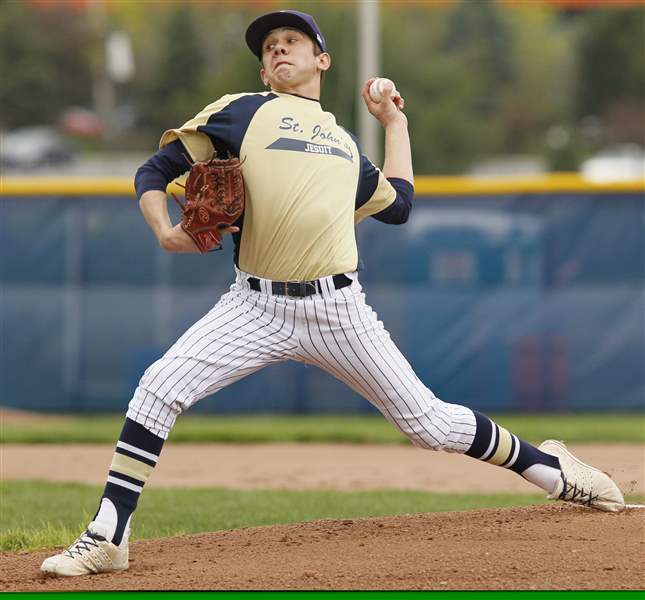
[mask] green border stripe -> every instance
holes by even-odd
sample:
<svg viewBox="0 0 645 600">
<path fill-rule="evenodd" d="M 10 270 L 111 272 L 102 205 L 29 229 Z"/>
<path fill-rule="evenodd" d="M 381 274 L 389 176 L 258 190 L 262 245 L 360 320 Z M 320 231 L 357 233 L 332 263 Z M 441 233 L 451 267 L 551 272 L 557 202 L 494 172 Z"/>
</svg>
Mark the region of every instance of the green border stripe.
<svg viewBox="0 0 645 600">
<path fill-rule="evenodd" d="M 314 600 L 329 597 L 334 600 L 344 599 L 363 600 L 390 600 L 401 597 L 410 600 L 457 600 L 461 598 L 472 600 L 482 598 L 489 600 L 500 598 L 504 600 L 551 600 L 558 599 L 567 600 L 573 598 L 577 600 L 608 600 L 619 595 L 621 599 L 645 598 L 644 590 L 612 591 L 583 591 L 579 590 L 569 591 L 546 591 L 541 591 L 265 591 L 161 592 L 46 592 L 4 593 L 2 597 L 15 597 L 21 600 L 54 596 L 58 598 L 68 597 L 77 600 L 91 600 L 98 597 L 102 600 L 129 598 L 133 599 L 150 598 L 160 596 L 165 599 L 196 598 L 214 598 L 220 600 L 275 599 L 287 597 L 291 600 L 302 599 Z"/>
</svg>

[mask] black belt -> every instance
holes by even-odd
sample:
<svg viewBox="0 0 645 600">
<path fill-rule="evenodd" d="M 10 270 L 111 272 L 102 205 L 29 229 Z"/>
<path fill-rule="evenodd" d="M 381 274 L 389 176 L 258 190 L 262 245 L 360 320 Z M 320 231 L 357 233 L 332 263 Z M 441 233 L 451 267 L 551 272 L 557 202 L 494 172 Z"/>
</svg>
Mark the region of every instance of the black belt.
<svg viewBox="0 0 645 600">
<path fill-rule="evenodd" d="M 304 297 L 312 295 L 316 293 L 322 293 L 321 285 L 319 280 L 314 280 L 310 281 L 295 281 L 287 282 L 271 281 L 271 289 L 273 295 L 282 295 L 292 297 Z M 344 274 L 337 274 L 332 277 L 335 289 L 341 289 L 350 285 L 353 281 Z M 247 280 L 251 289 L 255 291 L 261 291 L 260 280 L 255 277 L 249 277 Z"/>
</svg>

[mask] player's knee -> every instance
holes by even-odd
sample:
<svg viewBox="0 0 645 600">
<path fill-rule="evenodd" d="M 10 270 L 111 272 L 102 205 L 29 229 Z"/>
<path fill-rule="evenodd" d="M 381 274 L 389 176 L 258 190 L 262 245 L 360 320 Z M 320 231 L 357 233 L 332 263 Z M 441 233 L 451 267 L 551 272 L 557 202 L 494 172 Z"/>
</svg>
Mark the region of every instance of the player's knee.
<svg viewBox="0 0 645 600">
<path fill-rule="evenodd" d="M 436 451 L 463 452 L 463 445 L 462 435 L 468 426 L 468 413 L 472 414 L 470 410 L 462 406 L 444 402 L 430 394 L 423 402 L 418 404 L 419 410 L 402 414 L 396 420 L 396 424 L 399 429 L 415 446 Z"/>
<path fill-rule="evenodd" d="M 165 397 L 155 394 L 141 386 L 138 386 L 128 406 L 127 417 L 139 423 L 153 433 L 165 439 L 172 428 L 177 418 L 184 410 L 184 406 L 179 402 L 174 402 Z"/>
<path fill-rule="evenodd" d="M 441 440 L 436 433 L 431 433 L 431 422 L 421 415 L 411 417 L 404 417 L 396 420 L 396 426 L 410 441 L 414 446 L 425 449 L 434 450 L 441 450 Z"/>
</svg>

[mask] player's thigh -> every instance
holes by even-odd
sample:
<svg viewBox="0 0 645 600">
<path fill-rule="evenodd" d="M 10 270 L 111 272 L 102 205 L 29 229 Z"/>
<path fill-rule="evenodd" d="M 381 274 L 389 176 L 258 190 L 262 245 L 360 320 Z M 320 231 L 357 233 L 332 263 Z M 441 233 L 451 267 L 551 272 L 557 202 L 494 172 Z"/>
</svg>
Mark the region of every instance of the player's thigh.
<svg viewBox="0 0 645 600">
<path fill-rule="evenodd" d="M 414 443 L 422 447 L 436 449 L 443 448 L 460 426 L 456 424 L 461 418 L 461 413 L 468 410 L 457 405 L 449 405 L 439 400 L 425 384 L 421 382 L 372 309 L 365 303 L 363 295 L 346 291 L 340 300 L 316 307 L 313 322 L 320 322 L 324 312 L 330 327 L 312 328 L 305 350 L 309 355 L 308 360 L 329 372 L 367 399 L 391 422 Z"/>
<path fill-rule="evenodd" d="M 238 294 L 230 292 L 206 315 L 185 332 L 164 356 L 148 368 L 141 380 L 139 387 L 167 402 L 175 402 L 186 408 L 196 401 L 221 389 L 271 363 L 286 360 L 294 345 L 290 340 L 293 333 L 293 320 L 287 306 L 260 294 L 243 291 Z"/>
</svg>

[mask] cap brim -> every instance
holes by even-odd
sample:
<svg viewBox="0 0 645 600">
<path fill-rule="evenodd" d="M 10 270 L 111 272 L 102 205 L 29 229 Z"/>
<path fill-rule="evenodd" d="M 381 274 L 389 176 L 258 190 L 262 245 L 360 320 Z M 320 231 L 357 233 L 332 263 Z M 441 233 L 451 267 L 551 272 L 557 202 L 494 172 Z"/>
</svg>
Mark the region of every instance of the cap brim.
<svg viewBox="0 0 645 600">
<path fill-rule="evenodd" d="M 317 44 L 316 38 L 317 34 L 305 19 L 295 14 L 287 12 L 274 12 L 261 16 L 251 23 L 247 29 L 245 37 L 247 45 L 253 53 L 261 60 L 262 56 L 262 43 L 267 34 L 274 29 L 281 27 L 292 27 L 305 33 Z"/>
</svg>

